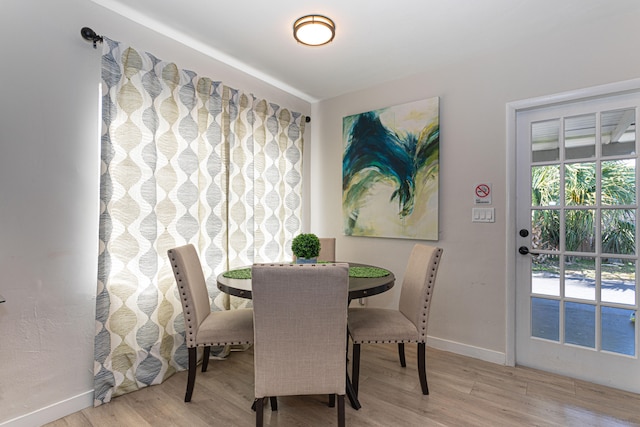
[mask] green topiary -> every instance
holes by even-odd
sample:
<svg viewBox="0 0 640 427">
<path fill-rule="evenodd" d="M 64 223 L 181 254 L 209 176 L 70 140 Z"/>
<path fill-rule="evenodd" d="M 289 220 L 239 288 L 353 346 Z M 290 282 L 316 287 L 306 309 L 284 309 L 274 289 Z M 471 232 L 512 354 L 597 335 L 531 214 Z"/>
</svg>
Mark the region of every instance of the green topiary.
<svg viewBox="0 0 640 427">
<path fill-rule="evenodd" d="M 292 242 L 291 248 L 294 255 L 298 258 L 303 258 L 308 259 L 317 258 L 320 252 L 320 239 L 314 234 L 310 233 L 308 234 L 300 234 L 295 237 Z"/>
</svg>

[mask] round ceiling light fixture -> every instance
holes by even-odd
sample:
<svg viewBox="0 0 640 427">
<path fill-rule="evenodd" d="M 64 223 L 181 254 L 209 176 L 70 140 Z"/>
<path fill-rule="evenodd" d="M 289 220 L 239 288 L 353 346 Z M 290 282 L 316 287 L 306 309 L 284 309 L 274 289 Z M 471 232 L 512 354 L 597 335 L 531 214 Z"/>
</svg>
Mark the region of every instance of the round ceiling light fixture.
<svg viewBox="0 0 640 427">
<path fill-rule="evenodd" d="M 299 43 L 310 46 L 320 46 L 329 43 L 334 39 L 335 33 L 335 23 L 328 17 L 320 15 L 306 15 L 296 20 L 293 26 L 293 36 Z"/>
</svg>

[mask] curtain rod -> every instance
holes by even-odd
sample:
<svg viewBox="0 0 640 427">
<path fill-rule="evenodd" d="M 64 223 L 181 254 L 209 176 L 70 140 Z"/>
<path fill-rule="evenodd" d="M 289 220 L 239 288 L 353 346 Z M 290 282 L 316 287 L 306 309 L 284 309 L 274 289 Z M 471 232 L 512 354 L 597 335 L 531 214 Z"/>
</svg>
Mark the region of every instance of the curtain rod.
<svg viewBox="0 0 640 427">
<path fill-rule="evenodd" d="M 103 43 L 103 36 L 98 35 L 94 30 L 88 27 L 83 27 L 81 30 L 81 35 L 84 39 L 93 43 L 94 50 L 97 48 L 97 43 Z M 308 124 L 311 120 L 310 116 L 306 116 L 305 120 Z"/>
</svg>

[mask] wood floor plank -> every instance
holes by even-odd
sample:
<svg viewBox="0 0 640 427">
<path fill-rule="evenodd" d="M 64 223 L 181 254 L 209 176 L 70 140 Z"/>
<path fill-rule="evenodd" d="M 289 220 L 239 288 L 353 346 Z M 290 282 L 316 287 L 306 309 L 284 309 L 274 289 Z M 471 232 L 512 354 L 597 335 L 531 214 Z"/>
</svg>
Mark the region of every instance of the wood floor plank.
<svg viewBox="0 0 640 427">
<path fill-rule="evenodd" d="M 363 408 L 357 411 L 346 404 L 346 424 L 351 427 L 427 426 L 442 427 L 512 427 L 516 426 L 583 427 L 640 427 L 640 395 L 630 393 L 528 368 L 503 366 L 433 349 L 427 349 L 427 372 L 430 395 L 422 395 L 417 373 L 415 346 L 406 345 L 407 367 L 400 367 L 396 345 L 362 345 L 359 397 Z M 77 412 L 47 425 L 51 427 L 154 426 L 249 426 L 255 424 L 255 413 L 251 409 L 253 398 L 253 350 L 234 352 L 225 360 L 210 360 L 208 372 L 198 372 L 192 400 L 185 404 L 186 372 L 178 372 L 162 384 L 114 398 L 111 403 Z M 336 409 L 327 406 L 327 396 L 289 396 L 278 398 L 278 411 L 272 412 L 268 403 L 264 411 L 264 426 L 269 427 L 321 427 L 338 425 Z"/>
</svg>

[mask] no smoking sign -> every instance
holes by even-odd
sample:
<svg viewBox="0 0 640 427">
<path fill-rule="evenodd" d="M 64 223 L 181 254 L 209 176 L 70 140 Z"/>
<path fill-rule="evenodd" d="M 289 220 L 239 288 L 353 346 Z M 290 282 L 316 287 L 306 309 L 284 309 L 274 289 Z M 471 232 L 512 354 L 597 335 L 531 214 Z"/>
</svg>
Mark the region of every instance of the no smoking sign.
<svg viewBox="0 0 640 427">
<path fill-rule="evenodd" d="M 490 183 L 479 183 L 474 186 L 474 200 L 475 204 L 492 204 L 492 194 L 491 196 L 492 191 L 491 187 L 492 187 Z"/>
</svg>

